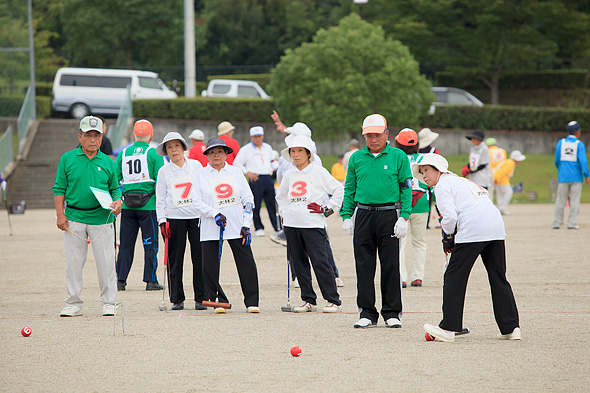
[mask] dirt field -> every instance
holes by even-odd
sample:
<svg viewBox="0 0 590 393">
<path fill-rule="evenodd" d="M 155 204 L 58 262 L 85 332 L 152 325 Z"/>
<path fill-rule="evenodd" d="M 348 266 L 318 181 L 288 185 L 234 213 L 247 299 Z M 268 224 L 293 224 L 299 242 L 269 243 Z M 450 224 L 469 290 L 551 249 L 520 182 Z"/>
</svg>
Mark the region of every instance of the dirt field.
<svg viewBox="0 0 590 393">
<path fill-rule="evenodd" d="M 125 307 L 125 333 L 118 318 L 115 337 L 112 317 L 102 317 L 96 273 L 91 251 L 84 271 L 83 316 L 74 318 L 58 317 L 66 296 L 63 234 L 56 228 L 53 210 L 27 210 L 24 216 L 11 215 L 14 235 L 9 238 L 6 214 L 0 216 L 0 263 L 2 267 L 0 305 L 1 391 L 46 392 L 94 392 L 301 391 L 543 391 L 589 391 L 590 376 L 588 372 L 590 337 L 585 331 L 590 324 L 590 281 L 588 244 L 590 240 L 590 205 L 582 205 L 579 221 L 581 230 L 551 230 L 553 205 L 514 205 L 505 220 L 507 230 L 508 274 L 520 312 L 523 341 L 498 341 L 486 273 L 480 261 L 475 265 L 468 288 L 464 323 L 473 333 L 458 338 L 455 343 L 425 342 L 423 323 L 439 323 L 441 316 L 443 256 L 439 230 L 427 230 L 428 252 L 424 287 L 404 289 L 403 329 L 386 329 L 381 319 L 377 329 L 352 329 L 356 321 L 355 280 L 351 238 L 341 230 L 339 217 L 329 218 L 329 231 L 338 268 L 345 285 L 340 291 L 344 312 L 332 315 L 317 313 L 298 315 L 279 311 L 287 303 L 285 247 L 272 243 L 268 237 L 252 239 L 259 275 L 262 313 L 246 314 L 231 253 L 226 245 L 222 261 L 222 283 L 234 307 L 225 315 L 215 315 L 210 311 L 159 311 L 162 292 L 146 292 L 142 280 L 143 252 L 139 244 L 126 291 L 117 293 Z M 186 306 L 192 306 L 191 265 L 185 261 Z M 300 358 L 291 357 L 289 349 L 296 344 L 304 350 Z M 23 338 L 20 329 L 30 325 L 33 335 Z M 291 303 L 299 303 L 298 290 L 292 292 Z M 164 271 L 160 265 L 160 283 Z"/>
</svg>

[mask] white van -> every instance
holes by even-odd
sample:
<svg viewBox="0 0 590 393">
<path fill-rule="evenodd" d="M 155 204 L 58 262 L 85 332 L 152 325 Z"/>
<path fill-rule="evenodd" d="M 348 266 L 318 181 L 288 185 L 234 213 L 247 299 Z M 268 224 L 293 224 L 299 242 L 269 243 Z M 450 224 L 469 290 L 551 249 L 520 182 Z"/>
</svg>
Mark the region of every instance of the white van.
<svg viewBox="0 0 590 393">
<path fill-rule="evenodd" d="M 58 70 L 53 83 L 51 108 L 56 112 L 67 112 L 76 119 L 80 119 L 87 115 L 92 114 L 110 115 L 118 113 L 127 95 L 127 88 L 129 85 L 132 99 L 172 99 L 177 98 L 177 94 L 168 88 L 164 82 L 158 78 L 157 73 L 145 71 L 106 69 L 78 68 L 65 67 Z"/>
<path fill-rule="evenodd" d="M 271 98 L 262 88 L 257 82 L 245 80 L 221 79 L 212 79 L 209 83 L 207 89 L 202 91 L 201 96 L 206 97 L 242 98 L 258 98 L 269 99 Z"/>
</svg>

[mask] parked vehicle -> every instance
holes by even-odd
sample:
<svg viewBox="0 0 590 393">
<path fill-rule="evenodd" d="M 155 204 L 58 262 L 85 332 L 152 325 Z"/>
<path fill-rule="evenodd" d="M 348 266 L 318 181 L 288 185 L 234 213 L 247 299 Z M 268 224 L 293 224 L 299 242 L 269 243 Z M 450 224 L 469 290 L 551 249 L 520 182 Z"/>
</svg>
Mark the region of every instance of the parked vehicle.
<svg viewBox="0 0 590 393">
<path fill-rule="evenodd" d="M 52 99 L 51 106 L 53 111 L 69 113 L 73 118 L 80 119 L 90 114 L 112 115 L 117 114 L 127 96 L 129 87 L 132 99 L 172 99 L 178 97 L 176 93 L 170 90 L 155 72 L 131 70 L 101 69 L 64 67 L 58 70 L 55 76 L 52 91 Z"/>
<path fill-rule="evenodd" d="M 485 106 L 481 101 L 467 91 L 458 88 L 448 87 L 432 87 L 431 89 L 436 97 L 436 101 L 432 103 L 429 109 L 429 114 L 434 114 L 437 106 L 456 105 L 472 105 L 480 107 Z"/>
<path fill-rule="evenodd" d="M 201 95 L 204 97 L 214 97 L 237 98 L 258 98 L 269 99 L 271 98 L 260 86 L 257 82 L 244 80 L 222 79 L 212 79 L 209 83 L 207 89 L 202 91 Z"/>
</svg>

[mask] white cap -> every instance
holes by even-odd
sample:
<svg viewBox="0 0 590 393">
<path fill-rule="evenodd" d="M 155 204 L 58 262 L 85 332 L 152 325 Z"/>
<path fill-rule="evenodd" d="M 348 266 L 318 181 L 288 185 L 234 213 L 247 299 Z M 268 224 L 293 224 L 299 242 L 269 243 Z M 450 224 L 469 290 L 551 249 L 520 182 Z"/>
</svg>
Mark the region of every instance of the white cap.
<svg viewBox="0 0 590 393">
<path fill-rule="evenodd" d="M 301 122 L 296 122 L 293 126 L 289 127 L 287 127 L 285 131 L 286 133 L 294 136 L 297 135 L 304 135 L 310 138 L 311 138 L 312 134 L 312 132 L 306 124 Z"/>
<path fill-rule="evenodd" d="M 366 117 L 363 122 L 362 129 L 362 135 L 369 133 L 384 133 L 387 128 L 387 124 L 386 120 L 383 115 L 377 114 L 373 114 Z"/>
<path fill-rule="evenodd" d="M 188 146 L 182 135 L 177 132 L 171 132 L 167 133 L 162 142 L 156 148 L 156 152 L 161 156 L 165 156 L 167 155 L 165 147 L 165 143 L 172 140 L 179 140 L 183 146 L 185 151 L 188 150 Z"/>
<path fill-rule="evenodd" d="M 412 173 L 415 178 L 424 184 L 424 180 L 422 175 L 419 171 L 421 166 L 428 165 L 434 167 L 438 170 L 443 173 L 451 173 L 448 170 L 448 161 L 441 155 L 434 153 L 428 153 L 419 157 L 417 161 L 412 165 Z"/>
<path fill-rule="evenodd" d="M 519 150 L 515 150 L 510 153 L 510 159 L 511 159 L 518 162 L 523 161 L 526 159 L 526 156 L 522 154 Z"/>
<path fill-rule="evenodd" d="M 82 118 L 80 122 L 80 126 L 79 127 L 82 132 L 87 132 L 92 130 L 100 132 L 102 135 L 103 131 L 103 122 L 100 118 L 93 116 L 87 116 L 83 118 Z"/>
<path fill-rule="evenodd" d="M 199 129 L 196 129 L 192 131 L 189 137 L 191 139 L 203 141 L 205 137 L 204 132 Z"/>
<path fill-rule="evenodd" d="M 250 136 L 259 136 L 264 135 L 264 131 L 263 127 L 259 126 L 255 126 L 250 128 Z"/>
<path fill-rule="evenodd" d="M 306 149 L 310 152 L 310 162 L 312 162 L 316 159 L 312 149 L 313 145 L 312 140 L 308 137 L 304 135 L 297 135 L 292 138 L 290 145 L 289 143 L 286 148 L 281 151 L 281 156 L 286 160 L 291 163 L 293 163 L 293 160 L 290 155 L 289 149 L 293 147 L 302 147 Z"/>
</svg>

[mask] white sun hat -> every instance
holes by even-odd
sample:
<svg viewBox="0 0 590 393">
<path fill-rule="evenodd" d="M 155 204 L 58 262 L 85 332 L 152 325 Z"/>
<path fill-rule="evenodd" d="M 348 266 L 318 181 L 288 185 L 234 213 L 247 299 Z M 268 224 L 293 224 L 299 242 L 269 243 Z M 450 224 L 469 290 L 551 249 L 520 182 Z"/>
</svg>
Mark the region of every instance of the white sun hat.
<svg viewBox="0 0 590 393">
<path fill-rule="evenodd" d="M 428 153 L 419 157 L 417 161 L 413 164 L 412 169 L 412 173 L 415 178 L 420 182 L 425 183 L 422 175 L 419 171 L 421 166 L 428 165 L 434 167 L 438 170 L 443 173 L 451 173 L 448 169 L 448 161 L 441 155 L 434 153 Z"/>
<path fill-rule="evenodd" d="M 188 150 L 188 146 L 187 143 L 182 136 L 182 135 L 177 132 L 171 132 L 167 133 L 162 142 L 156 148 L 156 152 L 161 156 L 167 156 L 166 150 L 165 147 L 166 142 L 173 140 L 179 140 L 183 146 L 184 150 Z"/>
<path fill-rule="evenodd" d="M 291 157 L 289 153 L 289 149 L 295 147 L 302 147 L 306 149 L 311 153 L 310 158 L 310 162 L 312 162 L 316 159 L 312 149 L 313 145 L 311 144 L 313 143 L 310 138 L 304 135 L 296 135 L 291 139 L 291 143 L 284 149 L 281 152 L 281 156 L 286 160 L 291 163 L 293 163 L 293 159 Z"/>
<path fill-rule="evenodd" d="M 510 153 L 510 159 L 511 159 L 518 162 L 523 161 L 526 159 L 526 156 L 522 154 L 519 150 L 515 150 Z"/>
</svg>

